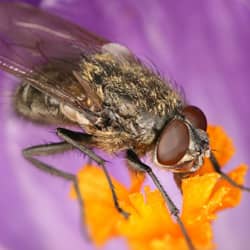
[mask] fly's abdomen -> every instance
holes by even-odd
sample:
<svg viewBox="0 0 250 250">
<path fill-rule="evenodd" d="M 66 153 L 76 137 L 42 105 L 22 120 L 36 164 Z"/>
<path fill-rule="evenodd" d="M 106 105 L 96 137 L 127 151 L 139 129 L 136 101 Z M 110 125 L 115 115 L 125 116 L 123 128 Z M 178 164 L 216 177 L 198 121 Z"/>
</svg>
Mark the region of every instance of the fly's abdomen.
<svg viewBox="0 0 250 250">
<path fill-rule="evenodd" d="M 30 85 L 29 83 L 22 83 L 17 89 L 14 99 L 14 106 L 17 113 L 25 118 L 39 123 L 52 124 L 71 123 L 69 119 L 68 119 L 61 113 L 60 108 L 60 103 L 55 99 L 44 94 Z"/>
</svg>

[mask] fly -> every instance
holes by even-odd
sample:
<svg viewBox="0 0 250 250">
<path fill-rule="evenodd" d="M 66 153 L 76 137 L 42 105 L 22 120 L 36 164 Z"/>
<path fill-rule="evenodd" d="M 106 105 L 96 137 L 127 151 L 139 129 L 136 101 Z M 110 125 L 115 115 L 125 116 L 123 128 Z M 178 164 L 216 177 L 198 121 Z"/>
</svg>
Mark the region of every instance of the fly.
<svg viewBox="0 0 250 250">
<path fill-rule="evenodd" d="M 249 191 L 250 189 L 236 183 L 221 171 L 217 161 L 210 149 L 207 131 L 207 120 L 205 114 L 197 107 L 187 104 L 180 93 L 172 87 L 169 81 L 164 79 L 138 59 L 128 48 L 99 37 L 68 21 L 26 4 L 14 3 L 0 3 L 0 68 L 16 76 L 22 80 L 16 91 L 14 104 L 16 112 L 27 119 L 40 123 L 60 125 L 56 130 L 61 142 L 35 146 L 23 150 L 23 156 L 36 167 L 46 172 L 73 182 L 77 194 L 82 216 L 85 210 L 82 206 L 82 199 L 75 175 L 55 168 L 37 159 L 37 156 L 54 154 L 74 149 L 78 149 L 103 168 L 108 181 L 116 209 L 126 218 L 130 215 L 120 207 L 114 187 L 105 165 L 105 160 L 92 151 L 91 147 L 96 147 L 110 153 L 125 151 L 128 164 L 135 171 L 145 172 L 153 181 L 161 193 L 166 202 L 167 206 L 179 225 L 190 250 L 195 249 L 193 244 L 179 216 L 179 211 L 160 183 L 152 169 L 140 160 L 141 156 L 151 152 L 153 162 L 159 166 L 174 173 L 177 183 L 184 177 L 200 168 L 205 157 L 210 158 L 215 170 L 236 187 Z M 81 128 L 83 132 L 77 132 L 62 127 L 67 125 L 74 125 Z"/>
</svg>

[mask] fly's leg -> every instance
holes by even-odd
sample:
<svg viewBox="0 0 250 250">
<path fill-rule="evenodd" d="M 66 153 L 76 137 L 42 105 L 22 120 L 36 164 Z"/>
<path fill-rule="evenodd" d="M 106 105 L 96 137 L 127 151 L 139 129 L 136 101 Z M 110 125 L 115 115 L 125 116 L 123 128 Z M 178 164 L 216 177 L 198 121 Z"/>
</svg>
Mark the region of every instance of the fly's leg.
<svg viewBox="0 0 250 250">
<path fill-rule="evenodd" d="M 99 156 L 93 151 L 87 147 L 85 146 L 91 144 L 91 135 L 85 134 L 79 132 L 75 132 L 67 129 L 61 128 L 57 128 L 57 135 L 61 138 L 66 142 L 79 150 L 85 154 L 91 159 L 96 162 L 99 166 L 101 166 L 103 170 L 109 185 L 114 203 L 114 205 L 118 212 L 124 216 L 124 218 L 128 218 L 129 217 L 129 213 L 128 213 L 121 208 L 119 204 L 117 195 L 113 184 L 110 176 L 105 165 L 106 161 Z"/>
<path fill-rule="evenodd" d="M 216 172 L 218 173 L 233 186 L 237 188 L 242 189 L 242 190 L 250 192 L 250 188 L 237 183 L 221 170 L 220 166 L 214 154 L 211 151 L 210 160 L 215 171 Z"/>
<path fill-rule="evenodd" d="M 40 145 L 35 146 L 27 148 L 23 150 L 23 155 L 25 158 L 27 160 L 34 166 L 40 170 L 41 170 L 54 176 L 56 176 L 72 182 L 74 186 L 76 192 L 79 205 L 80 209 L 81 222 L 84 224 L 82 228 L 84 230 L 85 230 L 85 215 L 84 202 L 81 194 L 80 191 L 76 175 L 70 173 L 56 168 L 37 159 L 36 158 L 36 157 L 41 156 L 46 156 L 54 154 L 60 153 L 74 149 L 71 145 L 66 142 L 58 142 L 60 143 L 55 143 Z M 88 232 L 84 231 L 84 235 L 89 240 L 89 236 Z"/>
<path fill-rule="evenodd" d="M 127 153 L 127 158 L 128 162 L 135 170 L 144 172 L 148 174 L 160 192 L 167 204 L 167 206 L 170 212 L 175 218 L 180 228 L 189 248 L 189 250 L 193 250 L 195 249 L 191 239 L 189 236 L 185 227 L 179 216 L 179 211 L 178 209 L 167 193 L 164 189 L 160 182 L 150 167 L 145 164 L 141 162 L 137 155 L 132 150 L 128 150 Z"/>
</svg>

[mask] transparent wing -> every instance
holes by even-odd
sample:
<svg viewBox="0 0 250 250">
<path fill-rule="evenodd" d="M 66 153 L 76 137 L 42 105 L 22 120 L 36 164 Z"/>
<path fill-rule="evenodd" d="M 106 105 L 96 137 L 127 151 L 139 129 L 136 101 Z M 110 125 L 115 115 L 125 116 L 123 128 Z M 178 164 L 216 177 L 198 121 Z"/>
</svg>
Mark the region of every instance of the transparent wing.
<svg viewBox="0 0 250 250">
<path fill-rule="evenodd" d="M 0 3 L 0 68 L 25 80 L 29 81 L 34 87 L 47 94 L 62 100 L 67 99 L 67 103 L 74 106 L 79 109 L 84 108 L 75 96 L 79 87 L 75 86 L 71 83 L 69 87 L 60 85 L 59 78 L 51 77 L 52 72 L 61 74 L 66 78 L 68 74 L 72 75 L 72 70 L 76 70 L 80 59 L 84 57 L 84 55 L 100 51 L 101 46 L 109 42 L 87 31 L 76 25 L 57 16 L 55 16 L 33 6 L 20 3 Z M 45 73 L 44 66 L 49 69 L 50 74 Z M 72 87 L 75 91 L 73 96 Z"/>
</svg>

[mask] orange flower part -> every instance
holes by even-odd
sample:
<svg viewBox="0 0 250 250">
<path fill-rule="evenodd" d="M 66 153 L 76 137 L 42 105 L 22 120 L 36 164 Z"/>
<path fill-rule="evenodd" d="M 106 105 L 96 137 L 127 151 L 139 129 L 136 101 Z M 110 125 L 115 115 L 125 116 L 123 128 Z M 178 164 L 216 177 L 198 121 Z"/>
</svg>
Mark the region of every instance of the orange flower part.
<svg viewBox="0 0 250 250">
<path fill-rule="evenodd" d="M 91 166 L 92 165 L 87 165 L 79 171 L 77 176 L 80 190 L 84 200 L 84 204 L 86 212 L 86 221 L 92 240 L 98 245 L 102 244 L 110 238 L 117 235 L 117 231 L 116 229 L 117 225 L 122 218 L 122 216 L 116 211 L 109 186 L 106 178 L 103 172 L 100 168 Z M 115 186 L 116 192 L 120 200 L 128 202 L 128 192 L 124 186 L 115 180 L 113 178 L 113 182 Z M 72 188 L 71 193 L 72 198 L 77 198 L 74 189 Z"/>
<path fill-rule="evenodd" d="M 196 239 L 196 245 L 202 249 L 203 245 L 209 246 L 209 241 L 211 244 L 212 237 L 211 222 L 216 219 L 218 211 L 223 210 L 227 208 L 234 207 L 239 204 L 241 197 L 242 193 L 240 189 L 233 187 L 217 173 L 209 173 L 202 176 L 196 176 L 183 180 L 182 186 L 183 190 L 183 203 L 181 219 L 186 222 L 186 226 L 191 229 L 189 231 L 190 236 Z M 235 181 L 240 184 L 243 184 L 244 177 L 247 170 L 247 165 L 242 164 L 229 173 L 229 176 Z M 209 224 L 211 229 L 206 232 L 201 232 L 203 225 Z"/>
<path fill-rule="evenodd" d="M 104 244 L 108 240 L 114 237 L 124 237 L 128 243 L 129 249 L 134 250 L 165 250 L 188 249 L 186 243 L 179 226 L 171 216 L 161 195 L 158 190 L 152 190 L 148 187 L 144 187 L 144 193 L 140 192 L 141 187 L 144 179 L 144 175 L 131 174 L 131 187 L 127 188 L 116 180 L 112 178 L 118 198 L 120 206 L 126 211 L 130 213 L 130 217 L 127 221 L 116 211 L 110 190 L 107 181 L 103 172 L 100 168 L 87 165 L 78 172 L 78 181 L 80 186 L 80 190 L 84 198 L 86 213 L 86 222 L 89 229 L 91 238 L 96 245 Z M 206 250 L 214 249 L 213 236 L 211 224 L 216 218 L 218 212 L 224 209 L 236 206 L 239 202 L 241 197 L 241 190 L 233 187 L 218 174 L 214 172 L 204 172 L 204 175 L 197 175 L 183 180 L 182 184 L 183 196 L 183 201 L 181 218 L 197 250 Z M 227 156 L 217 155 L 220 163 L 228 161 L 232 152 L 232 145 L 230 141 L 220 128 L 214 127 L 210 130 L 210 138 L 216 136 L 217 153 L 222 152 L 226 147 L 231 148 L 231 154 L 227 153 Z M 247 166 L 242 164 L 229 173 L 230 177 L 240 184 L 243 184 Z M 71 195 L 76 199 L 76 195 L 72 187 Z M 219 144 L 223 147 L 221 150 Z"/>
<path fill-rule="evenodd" d="M 131 193 L 138 191 L 139 192 L 143 183 L 145 179 L 145 174 L 141 172 L 133 171 L 129 169 L 130 178 L 131 180 L 131 184 L 129 190 L 130 194 Z"/>
</svg>

